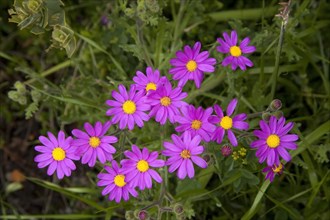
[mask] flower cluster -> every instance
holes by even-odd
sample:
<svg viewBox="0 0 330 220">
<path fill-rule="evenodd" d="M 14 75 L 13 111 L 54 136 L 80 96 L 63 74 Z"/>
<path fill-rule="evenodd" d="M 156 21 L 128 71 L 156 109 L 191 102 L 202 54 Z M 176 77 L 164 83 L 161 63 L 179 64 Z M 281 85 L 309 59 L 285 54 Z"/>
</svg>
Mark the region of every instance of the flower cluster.
<svg viewBox="0 0 330 220">
<path fill-rule="evenodd" d="M 59 179 L 71 175 L 71 171 L 77 169 L 74 160 L 79 160 L 90 167 L 94 167 L 98 161 L 104 168 L 105 172 L 98 175 L 97 186 L 104 187 L 102 195 L 109 195 L 109 200 L 115 200 L 118 204 L 122 199 L 127 201 L 130 196 L 137 197 L 136 186 L 140 190 L 150 189 L 153 185 L 153 179 L 157 183 L 162 183 L 162 177 L 157 170 L 168 165 L 168 173 L 177 172 L 178 179 L 191 178 L 195 176 L 195 165 L 200 168 L 206 168 L 209 164 L 202 158 L 207 143 L 213 141 L 219 144 L 226 142 L 225 135 L 232 146 L 236 147 L 240 138 L 238 135 L 249 129 L 246 113 L 234 114 L 235 110 L 238 104 L 238 99 L 234 98 L 229 102 L 225 114 L 218 104 L 208 108 L 196 107 L 184 101 L 188 94 L 183 91 L 186 83 L 190 80 L 194 80 L 196 87 L 200 89 L 205 73 L 211 73 L 215 71 L 216 59 L 211 57 L 208 51 L 201 51 L 201 42 L 196 42 L 193 47 L 186 45 L 182 51 L 177 51 L 176 58 L 169 60 L 172 67 L 169 72 L 177 82 L 177 86 L 166 77 L 161 75 L 159 70 L 146 67 L 146 74 L 138 70 L 133 78 L 134 83 L 128 89 L 123 85 L 118 85 L 118 90 L 111 93 L 112 98 L 105 102 L 109 107 L 105 114 L 111 119 L 105 123 L 97 122 L 93 125 L 87 122 L 83 125 L 85 130 L 73 129 L 72 134 L 75 138 L 69 137 L 65 138 L 64 131 L 59 131 L 57 139 L 50 131 L 47 138 L 41 135 L 39 139 L 43 145 L 36 146 L 35 150 L 41 153 L 34 158 L 40 168 L 48 166 L 47 174 L 51 175 L 56 171 Z M 281 173 L 282 165 L 279 160 L 279 156 L 288 161 L 290 156 L 285 149 L 295 149 L 296 145 L 292 142 L 298 139 L 295 135 L 286 135 L 292 127 L 292 123 L 285 125 L 285 119 L 281 118 L 278 122 L 272 117 L 269 127 L 264 121 L 259 122 L 262 130 L 253 132 L 260 139 L 253 142 L 250 147 L 258 148 L 256 155 L 260 158 L 260 162 L 267 160 L 267 165 L 273 168 L 266 168 L 267 178 L 273 180 L 272 172 Z M 154 120 L 162 126 L 168 122 L 175 125 L 176 134 L 171 134 L 171 141 L 164 141 L 161 153 L 167 160 L 158 159 L 160 152 L 152 151 L 145 147 L 141 149 L 133 143 L 130 150 L 122 151 L 115 147 L 118 140 L 116 136 L 108 134 L 110 127 L 118 126 L 120 130 L 126 129 L 133 130 L 136 126 L 141 128 L 150 120 Z M 248 46 L 250 40 L 246 37 L 237 47 L 237 33 L 232 31 L 230 37 L 227 33 L 223 34 L 224 40 L 218 39 L 220 46 L 216 48 L 220 53 L 231 54 L 222 61 L 223 66 L 231 65 L 234 71 L 238 66 L 243 70 L 254 65 L 249 59 L 242 55 L 254 52 L 255 46 Z M 126 157 L 119 162 L 113 158 L 116 153 L 122 154 Z M 232 151 L 229 146 L 222 150 L 224 155 L 229 156 Z M 242 153 L 246 154 L 246 150 Z"/>
</svg>

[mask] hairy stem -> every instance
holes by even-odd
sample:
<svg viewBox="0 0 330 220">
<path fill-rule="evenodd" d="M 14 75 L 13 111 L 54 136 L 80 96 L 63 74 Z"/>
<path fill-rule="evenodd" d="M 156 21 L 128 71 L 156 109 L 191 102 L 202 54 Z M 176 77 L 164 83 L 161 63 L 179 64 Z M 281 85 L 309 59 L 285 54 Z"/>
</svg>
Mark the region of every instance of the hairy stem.
<svg viewBox="0 0 330 220">
<path fill-rule="evenodd" d="M 279 64 L 280 56 L 283 44 L 285 28 L 285 24 L 284 21 L 282 21 L 280 35 L 278 44 L 277 49 L 275 60 L 275 66 L 274 71 L 273 71 L 271 80 L 272 84 L 271 89 L 271 93 L 270 100 L 272 100 L 274 99 L 277 82 L 278 75 L 279 71 Z"/>
</svg>

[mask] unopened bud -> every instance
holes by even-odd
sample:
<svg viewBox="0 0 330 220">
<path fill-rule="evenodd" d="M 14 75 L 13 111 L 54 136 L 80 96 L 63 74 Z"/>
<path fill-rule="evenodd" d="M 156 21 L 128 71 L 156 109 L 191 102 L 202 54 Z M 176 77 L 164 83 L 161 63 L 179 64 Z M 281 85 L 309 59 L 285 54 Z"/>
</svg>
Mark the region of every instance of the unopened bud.
<svg viewBox="0 0 330 220">
<path fill-rule="evenodd" d="M 224 157 L 226 157 L 230 156 L 232 152 L 232 148 L 228 145 L 224 145 L 221 149 L 221 152 Z"/>
<path fill-rule="evenodd" d="M 269 107 L 271 111 L 275 111 L 280 109 L 282 107 L 282 103 L 281 100 L 277 99 L 274 99 L 271 103 Z"/>
<path fill-rule="evenodd" d="M 173 211 L 174 209 L 175 214 L 180 215 L 184 212 L 184 209 L 182 205 L 183 204 L 177 203 L 174 205 Z"/>
<path fill-rule="evenodd" d="M 273 116 L 268 112 L 266 112 L 262 114 L 262 119 L 267 122 L 269 121 L 271 116 Z"/>
<path fill-rule="evenodd" d="M 205 154 L 205 156 L 204 154 L 202 158 L 208 163 L 211 161 L 211 156 L 209 154 Z"/>
<path fill-rule="evenodd" d="M 130 220 L 131 220 L 135 219 L 134 214 L 134 212 L 130 210 L 128 211 L 126 211 L 125 215 L 125 219 Z"/>
<path fill-rule="evenodd" d="M 277 111 L 272 114 L 278 119 L 281 119 L 279 118 L 283 117 L 283 112 L 281 111 Z"/>
<path fill-rule="evenodd" d="M 149 219 L 149 218 L 148 214 L 146 210 L 141 210 L 138 214 L 138 219 L 141 220 L 145 220 Z"/>
<path fill-rule="evenodd" d="M 103 15 L 100 20 L 101 25 L 106 26 L 107 26 L 107 25 L 109 21 L 107 16 L 105 15 Z"/>
</svg>

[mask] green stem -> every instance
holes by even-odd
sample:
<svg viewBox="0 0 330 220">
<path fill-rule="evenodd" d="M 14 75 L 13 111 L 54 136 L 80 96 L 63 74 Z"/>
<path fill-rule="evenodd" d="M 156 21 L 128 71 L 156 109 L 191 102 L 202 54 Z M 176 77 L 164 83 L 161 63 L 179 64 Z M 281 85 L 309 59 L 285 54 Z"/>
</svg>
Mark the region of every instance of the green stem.
<svg viewBox="0 0 330 220">
<path fill-rule="evenodd" d="M 264 17 L 273 17 L 276 12 L 278 9 L 277 5 L 272 7 L 262 8 L 244 9 L 234 10 L 230 10 L 218 12 L 213 12 L 208 14 L 215 22 L 228 21 L 228 18 L 234 19 L 251 20 L 259 20 L 262 16 L 264 13 Z"/>
<path fill-rule="evenodd" d="M 153 64 L 149 56 L 149 54 L 144 41 L 142 27 L 143 29 L 143 24 L 141 20 L 139 19 L 138 18 L 136 23 L 137 27 L 137 34 L 138 44 L 141 45 L 143 51 L 144 59 L 147 65 L 151 67 L 153 67 Z"/>
<path fill-rule="evenodd" d="M 265 76 L 264 69 L 264 53 L 262 53 L 260 57 L 260 73 L 259 80 L 260 84 L 262 87 L 262 91 L 264 90 L 264 86 L 263 85 L 265 84 L 263 84 Z M 262 26 L 262 29 L 264 29 L 264 14 L 265 4 L 265 0 L 263 0 L 262 3 L 262 9 L 263 7 L 262 14 L 261 22 Z M 262 45 L 261 43 L 262 47 L 264 44 L 262 39 Z"/>
<path fill-rule="evenodd" d="M 68 61 L 65 61 L 44 71 L 41 74 L 40 72 L 40 77 L 44 78 L 45 77 L 60 70 L 61 69 L 65 68 L 72 65 L 72 61 L 70 60 L 66 60 Z M 32 78 L 25 82 L 25 84 L 29 84 L 35 81 L 36 79 L 37 78 Z"/>
<path fill-rule="evenodd" d="M 280 36 L 278 44 L 277 49 L 275 60 L 275 67 L 273 72 L 272 75 L 271 84 L 272 82 L 271 93 L 270 100 L 273 100 L 275 93 L 277 81 L 279 69 L 279 64 L 280 56 L 282 48 L 284 37 L 285 28 L 285 24 L 283 20 L 281 26 Z"/>
<path fill-rule="evenodd" d="M 180 27 L 182 22 L 181 21 L 183 16 L 185 5 L 185 0 L 181 0 L 180 2 L 180 6 L 179 11 L 177 16 L 175 16 L 176 19 L 174 21 L 175 24 L 174 31 L 173 39 L 171 47 L 171 51 L 173 51 L 175 47 L 176 42 L 177 44 L 177 39 L 179 35 Z"/>
</svg>

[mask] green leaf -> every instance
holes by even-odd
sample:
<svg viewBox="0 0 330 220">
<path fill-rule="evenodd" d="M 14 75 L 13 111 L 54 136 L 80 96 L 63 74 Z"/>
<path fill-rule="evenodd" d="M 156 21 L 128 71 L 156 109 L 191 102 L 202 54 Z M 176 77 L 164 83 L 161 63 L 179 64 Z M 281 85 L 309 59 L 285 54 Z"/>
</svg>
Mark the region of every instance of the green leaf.
<svg viewBox="0 0 330 220">
<path fill-rule="evenodd" d="M 37 178 L 28 177 L 27 179 L 32 182 L 43 187 L 57 192 L 64 195 L 65 196 L 80 200 L 81 201 L 92 207 L 93 207 L 98 210 L 104 210 L 104 207 L 103 207 L 94 201 L 83 196 L 81 196 L 76 193 L 74 193 L 56 184 L 46 181 L 37 179 Z"/>
<path fill-rule="evenodd" d="M 32 102 L 25 110 L 25 118 L 27 119 L 31 119 L 29 118 L 33 117 L 34 113 L 36 113 L 37 112 L 39 108 L 38 107 L 38 103 L 36 102 Z"/>
<path fill-rule="evenodd" d="M 87 43 L 91 45 L 91 46 L 104 53 L 107 54 L 117 68 L 122 74 L 126 75 L 126 73 L 121 65 L 114 57 L 98 44 L 94 41 L 85 36 L 81 35 L 77 33 L 76 34 L 76 35 Z"/>
<path fill-rule="evenodd" d="M 5 189 L 5 193 L 8 194 L 12 193 L 13 192 L 17 191 L 23 188 L 23 185 L 19 182 L 14 182 L 9 184 L 8 184 Z"/>
</svg>

